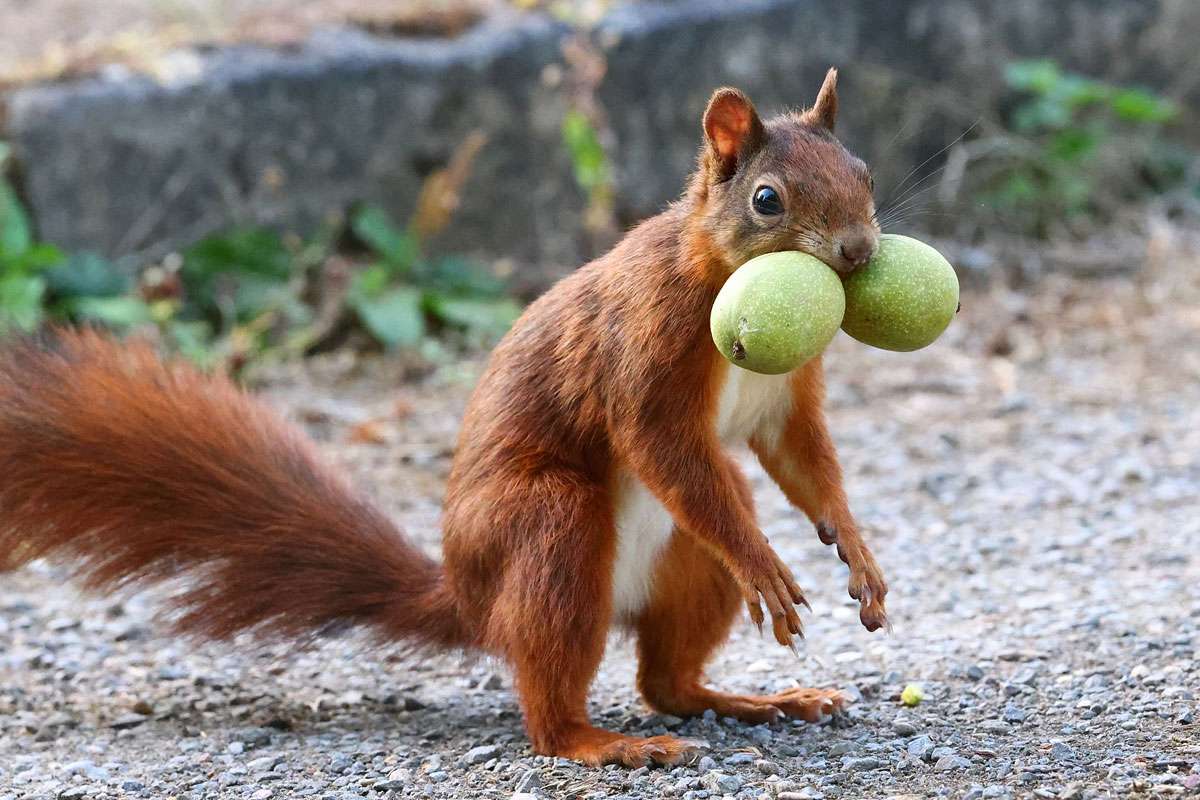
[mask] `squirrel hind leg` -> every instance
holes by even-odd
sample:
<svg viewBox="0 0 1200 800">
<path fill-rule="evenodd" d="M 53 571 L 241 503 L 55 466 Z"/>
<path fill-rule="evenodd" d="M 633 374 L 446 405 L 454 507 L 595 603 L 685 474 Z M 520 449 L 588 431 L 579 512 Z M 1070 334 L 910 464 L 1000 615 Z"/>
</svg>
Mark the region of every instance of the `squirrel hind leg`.
<svg viewBox="0 0 1200 800">
<path fill-rule="evenodd" d="M 786 717 L 815 722 L 841 709 L 846 698 L 836 690 L 797 688 L 767 696 L 723 694 L 702 685 L 703 669 L 713 652 L 725 641 L 742 605 L 740 591 L 724 566 L 683 532 L 676 530 L 657 568 L 651 600 L 637 620 L 639 666 L 638 687 L 649 705 L 659 711 L 683 717 L 700 715 L 710 708 L 720 717 L 731 717 L 753 724 L 776 721 Z"/>
<path fill-rule="evenodd" d="M 539 754 L 564 757 L 591 765 L 618 764 L 635 768 L 649 763 L 675 764 L 692 757 L 696 744 L 670 737 L 635 738 L 591 726 L 587 712 L 588 690 L 602 660 L 612 616 L 612 574 L 617 543 L 610 492 L 574 472 L 548 470 L 531 483 L 527 478 L 520 483 L 520 498 L 503 506 L 503 518 L 489 520 L 493 535 L 512 531 L 512 538 L 532 544 L 511 553 L 498 594 L 489 614 L 488 649 L 502 652 L 513 669 L 516 687 L 533 747 Z"/>
</svg>

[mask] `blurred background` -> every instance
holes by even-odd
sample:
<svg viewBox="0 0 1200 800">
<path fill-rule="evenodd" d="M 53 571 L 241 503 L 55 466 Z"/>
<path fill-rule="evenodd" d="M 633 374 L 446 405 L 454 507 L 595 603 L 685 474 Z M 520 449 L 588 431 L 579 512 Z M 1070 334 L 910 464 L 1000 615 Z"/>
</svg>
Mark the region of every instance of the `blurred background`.
<svg viewBox="0 0 1200 800">
<path fill-rule="evenodd" d="M 842 68 L 840 136 L 872 165 L 888 229 L 934 237 L 968 280 L 1019 282 L 1049 271 L 1109 275 L 1135 272 L 1155 225 L 1189 226 L 1200 204 L 1197 103 L 1200 93 L 1200 6 L 1190 0 L 1077 0 L 996 4 L 974 0 L 755 0 L 751 2 L 575 0 L 17 0 L 0 6 L 0 133 L 5 181 L 0 200 L 0 316 L 7 327 L 32 328 L 46 318 L 97 321 L 122 329 L 152 329 L 196 359 L 241 365 L 265 355 L 308 353 L 348 343 L 440 357 L 446 347 L 486 345 L 505 329 L 525 299 L 612 244 L 623 230 L 677 196 L 694 161 L 704 101 L 719 84 L 739 85 L 767 112 L 809 104 L 828 65 Z"/>
</svg>

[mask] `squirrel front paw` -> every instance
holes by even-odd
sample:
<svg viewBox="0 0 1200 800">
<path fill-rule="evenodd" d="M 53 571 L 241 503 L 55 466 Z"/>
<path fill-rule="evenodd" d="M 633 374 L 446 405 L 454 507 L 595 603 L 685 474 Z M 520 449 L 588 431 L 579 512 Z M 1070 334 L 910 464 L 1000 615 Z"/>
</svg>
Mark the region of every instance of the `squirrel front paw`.
<svg viewBox="0 0 1200 800">
<path fill-rule="evenodd" d="M 824 544 L 836 546 L 838 556 L 849 567 L 850 573 L 848 585 L 848 594 L 860 602 L 860 621 L 867 630 L 874 631 L 889 626 L 885 604 L 888 587 L 881 570 L 870 551 L 852 526 L 840 527 L 830 522 L 823 521 L 817 524 L 817 535 Z"/>
<path fill-rule="evenodd" d="M 850 576 L 848 586 L 849 595 L 860 602 L 860 621 L 867 630 L 874 631 L 889 626 L 885 605 L 885 600 L 888 588 L 885 580 L 871 553 L 864 548 L 858 548 L 855 556 L 847 557 L 839 545 L 839 556 L 850 566 Z"/>
<path fill-rule="evenodd" d="M 764 565 L 738 576 L 738 582 L 751 618 L 761 631 L 765 619 L 762 607 L 764 602 L 771 617 L 773 632 L 777 643 L 795 650 L 794 635 L 803 638 L 802 626 L 796 607 L 802 605 L 812 610 L 786 564 L 768 546 Z"/>
</svg>

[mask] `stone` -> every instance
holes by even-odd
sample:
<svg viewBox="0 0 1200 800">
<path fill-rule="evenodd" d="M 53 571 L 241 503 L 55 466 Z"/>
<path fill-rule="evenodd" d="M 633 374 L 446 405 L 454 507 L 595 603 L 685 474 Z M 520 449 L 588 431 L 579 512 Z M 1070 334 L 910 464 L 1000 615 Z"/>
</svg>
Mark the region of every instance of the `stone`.
<svg viewBox="0 0 1200 800">
<path fill-rule="evenodd" d="M 727 795 L 735 794 L 741 789 L 742 781 L 738 776 L 715 771 L 706 774 L 703 780 L 705 786 L 711 791 L 718 794 Z"/>
<path fill-rule="evenodd" d="M 146 722 L 149 718 L 147 715 L 133 713 L 120 716 L 111 722 L 108 726 L 114 729 L 121 730 L 136 727 Z"/>
<path fill-rule="evenodd" d="M 1027 714 L 1023 709 L 1012 704 L 1008 704 L 1004 709 L 1003 714 L 1003 721 L 1016 724 L 1025 721 Z"/>
<path fill-rule="evenodd" d="M 970 761 L 964 757 L 957 755 L 944 755 L 936 761 L 934 768 L 936 772 L 944 772 L 958 770 L 966 768 L 970 766 Z"/>
<path fill-rule="evenodd" d="M 1050 749 L 1050 755 L 1057 760 L 1063 761 L 1068 760 L 1074 760 L 1076 756 L 1075 751 L 1070 746 L 1063 742 L 1055 742 Z"/>
<path fill-rule="evenodd" d="M 517 792 L 530 792 L 533 790 L 542 788 L 543 784 L 542 780 L 539 774 L 536 770 L 527 770 L 518 781 L 515 787 Z"/>
<path fill-rule="evenodd" d="M 934 748 L 933 742 L 928 735 L 921 735 L 913 739 L 907 744 L 906 749 L 909 755 L 919 759 L 924 759 L 931 755 Z"/>
<path fill-rule="evenodd" d="M 769 776 L 773 775 L 782 776 L 787 774 L 786 769 L 779 764 L 770 760 L 761 758 L 754 761 L 755 766 L 758 772 L 764 775 Z"/>
<path fill-rule="evenodd" d="M 243 729 L 237 732 L 237 739 L 244 742 L 249 747 L 260 747 L 270 743 L 273 731 L 271 729 L 259 727 Z"/>
<path fill-rule="evenodd" d="M 81 775 L 92 781 L 99 781 L 106 780 L 109 775 L 108 770 L 98 766 L 89 760 L 82 760 L 65 764 L 62 769 L 64 774 L 68 776 Z"/>
<path fill-rule="evenodd" d="M 253 772 L 264 772 L 272 770 L 280 761 L 279 756 L 273 755 L 266 755 L 249 760 L 246 764 L 247 769 Z"/>
<path fill-rule="evenodd" d="M 777 800 L 824 800 L 825 795 L 817 789 L 812 787 L 805 787 L 797 792 L 789 791 L 783 792 L 777 795 Z"/>
<path fill-rule="evenodd" d="M 503 749 L 498 745 L 481 745 L 471 749 L 462 757 L 461 762 L 467 766 L 482 764 L 500 755 Z"/>
<path fill-rule="evenodd" d="M 164 86 L 140 77 L 21 90 L 11 100 L 10 137 L 21 162 L 38 166 L 24 183 L 40 233 L 69 250 L 93 250 L 109 255 L 155 257 L 213 233 L 245 225 L 273 225 L 306 234 L 358 201 L 381 206 L 402 224 L 413 211 L 423 177 L 446 164 L 454 150 L 476 129 L 489 137 L 476 158 L 447 239 L 430 247 L 492 260 L 503 256 L 524 264 L 572 266 L 584 259 L 577 233 L 585 202 L 561 145 L 566 96 L 544 89 L 539 76 L 547 65 L 561 61 L 560 41 L 568 28 L 542 15 L 501 15 L 453 39 L 424 41 L 375 37 L 355 27 L 325 29 L 295 48 L 234 47 L 196 53 L 194 74 Z M 107 202 L 89 200 L 89 191 L 107 191 Z M 70 157 L 76 147 L 84 147 L 89 158 Z"/>
</svg>

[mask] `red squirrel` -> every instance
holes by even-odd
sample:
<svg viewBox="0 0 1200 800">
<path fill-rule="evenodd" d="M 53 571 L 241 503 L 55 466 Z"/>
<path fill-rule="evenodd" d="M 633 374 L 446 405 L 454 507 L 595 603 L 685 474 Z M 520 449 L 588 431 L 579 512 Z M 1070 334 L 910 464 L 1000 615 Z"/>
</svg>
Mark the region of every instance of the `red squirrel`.
<svg viewBox="0 0 1200 800">
<path fill-rule="evenodd" d="M 710 339 L 708 320 L 715 294 L 737 266 L 759 253 L 804 250 L 843 274 L 868 261 L 879 243 L 870 172 L 834 138 L 837 72 L 831 68 L 811 109 L 762 121 L 747 96 L 730 87 L 716 91 L 705 110 L 699 163 L 679 201 L 632 229 L 612 251 L 575 271 L 530 305 L 493 352 L 466 411 L 445 496 L 443 564 L 424 556 L 389 519 L 328 468 L 305 436 L 223 377 L 204 375 L 182 362 L 161 360 L 147 343 L 121 343 L 87 330 L 13 340 L 0 347 L 0 568 L 52 556 L 76 563 L 86 587 L 99 591 L 185 576 L 190 580 L 172 600 L 178 632 L 221 640 L 242 632 L 302 640 L 336 627 L 362 626 L 385 642 L 493 654 L 510 664 L 534 750 L 591 764 L 671 764 L 692 756 L 694 743 L 668 736 L 637 738 L 593 727 L 585 703 L 612 625 L 637 635 L 638 687 L 651 708 L 683 717 L 713 711 L 756 724 L 789 716 L 813 721 L 842 707 L 844 697 L 834 690 L 798 688 L 766 696 L 732 696 L 704 686 L 702 670 L 745 604 L 754 623 L 768 621 L 777 642 L 790 647 L 802 629 L 797 606 L 808 605 L 796 581 L 757 525 L 749 483 L 725 447 L 747 443 L 772 478 L 849 567 L 849 594 L 860 601 L 860 620 L 870 631 L 885 626 L 885 581 L 850 512 L 823 412 L 823 371 L 819 357 L 786 375 L 759 375 L 730 366 Z"/>
</svg>

